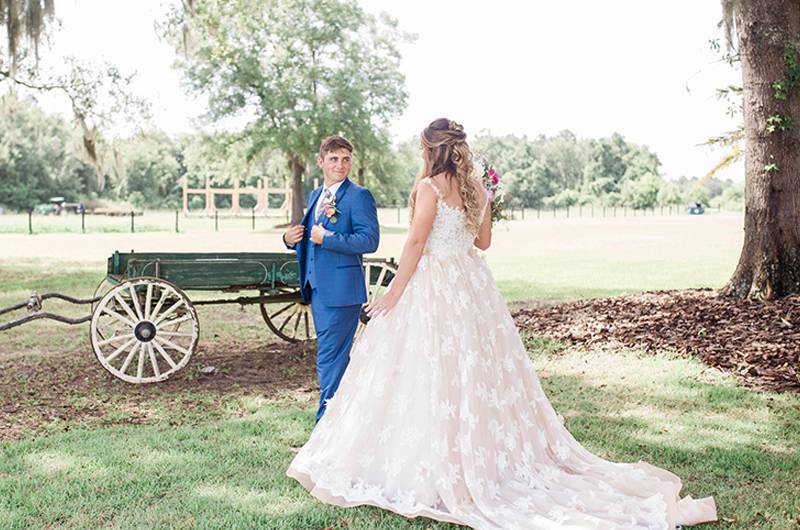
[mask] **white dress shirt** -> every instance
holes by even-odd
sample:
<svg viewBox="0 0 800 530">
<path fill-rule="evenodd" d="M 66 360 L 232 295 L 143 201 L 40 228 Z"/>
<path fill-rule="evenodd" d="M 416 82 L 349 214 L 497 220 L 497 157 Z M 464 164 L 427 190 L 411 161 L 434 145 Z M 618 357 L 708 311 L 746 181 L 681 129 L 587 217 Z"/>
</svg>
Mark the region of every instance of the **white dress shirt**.
<svg viewBox="0 0 800 530">
<path fill-rule="evenodd" d="M 331 194 L 331 197 L 335 199 L 336 194 L 343 180 L 332 185 L 328 188 L 324 186 L 316 203 L 314 218 L 316 220 L 321 220 L 320 215 L 322 208 L 323 203 L 323 199 L 326 190 L 329 190 Z"/>
</svg>

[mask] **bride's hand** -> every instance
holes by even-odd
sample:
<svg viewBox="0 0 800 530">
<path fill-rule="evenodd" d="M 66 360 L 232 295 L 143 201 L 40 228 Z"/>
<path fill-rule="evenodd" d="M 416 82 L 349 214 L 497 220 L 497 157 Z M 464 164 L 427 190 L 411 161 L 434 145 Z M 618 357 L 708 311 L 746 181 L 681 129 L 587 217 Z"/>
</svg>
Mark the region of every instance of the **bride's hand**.
<svg viewBox="0 0 800 530">
<path fill-rule="evenodd" d="M 388 313 L 396 304 L 399 299 L 399 295 L 396 295 L 391 289 L 366 307 L 366 313 L 371 318 Z"/>
</svg>

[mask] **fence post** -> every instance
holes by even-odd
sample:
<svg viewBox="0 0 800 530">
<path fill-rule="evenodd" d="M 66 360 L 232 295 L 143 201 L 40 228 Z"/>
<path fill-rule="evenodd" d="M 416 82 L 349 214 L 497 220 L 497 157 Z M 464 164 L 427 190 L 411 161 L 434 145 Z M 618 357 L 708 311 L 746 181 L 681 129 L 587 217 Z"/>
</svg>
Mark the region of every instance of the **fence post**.
<svg viewBox="0 0 800 530">
<path fill-rule="evenodd" d="M 540 207 L 537 207 L 537 219 L 540 219 L 540 215 L 541 211 Z"/>
<path fill-rule="evenodd" d="M 179 233 L 179 212 L 177 209 L 175 212 L 175 232 L 178 233 Z"/>
<path fill-rule="evenodd" d="M 85 233 L 85 210 L 82 209 L 81 214 L 81 223 L 82 233 Z"/>
<path fill-rule="evenodd" d="M 566 207 L 566 218 L 569 218 L 570 207 L 568 204 Z"/>
<path fill-rule="evenodd" d="M 522 219 L 524 222 L 525 218 L 525 207 L 523 206 L 521 210 L 522 212 Z"/>
<path fill-rule="evenodd" d="M 255 209 L 253 208 L 251 209 L 252 215 L 252 230 L 255 230 Z"/>
<path fill-rule="evenodd" d="M 218 231 L 218 212 L 216 209 L 214 213 L 215 223 L 215 231 Z"/>
<path fill-rule="evenodd" d="M 579 204 L 579 217 L 582 217 L 582 204 Z"/>
<path fill-rule="evenodd" d="M 131 233 L 134 233 L 135 229 L 134 220 L 135 213 L 133 210 L 130 212 L 131 218 Z"/>
<path fill-rule="evenodd" d="M 594 215 L 594 205 L 592 202 L 591 207 L 591 216 L 593 219 Z"/>
<path fill-rule="evenodd" d="M 31 235 L 33 234 L 32 225 L 32 210 L 29 210 L 28 213 L 28 221 L 29 231 L 29 235 Z"/>
<path fill-rule="evenodd" d="M 398 203 L 396 203 L 397 223 L 399 226 L 401 222 L 401 211 L 400 204 Z"/>
<path fill-rule="evenodd" d="M 556 216 L 556 207 L 554 204 L 553 209 L 553 217 L 555 220 Z"/>
</svg>

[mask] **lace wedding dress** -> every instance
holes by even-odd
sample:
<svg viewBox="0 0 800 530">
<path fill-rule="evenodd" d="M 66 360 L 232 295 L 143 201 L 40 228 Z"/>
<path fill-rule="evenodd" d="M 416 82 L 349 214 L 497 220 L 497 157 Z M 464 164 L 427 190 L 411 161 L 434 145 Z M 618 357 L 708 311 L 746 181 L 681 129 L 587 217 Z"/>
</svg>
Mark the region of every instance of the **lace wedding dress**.
<svg viewBox="0 0 800 530">
<path fill-rule="evenodd" d="M 422 516 L 481 529 L 589 529 L 672 530 L 678 526 L 716 519 L 714 499 L 680 499 L 681 480 L 674 474 L 643 462 L 632 464 L 610 462 L 588 452 L 566 430 L 544 393 L 511 316 L 485 262 L 473 249 L 474 235 L 465 229 L 463 212 L 446 204 L 440 195 L 434 222 L 423 256 L 401 299 L 389 313 L 372 319 L 352 349 L 350 364 L 325 414 L 286 471 L 321 501 L 340 506 L 373 505 L 410 517 Z"/>
</svg>

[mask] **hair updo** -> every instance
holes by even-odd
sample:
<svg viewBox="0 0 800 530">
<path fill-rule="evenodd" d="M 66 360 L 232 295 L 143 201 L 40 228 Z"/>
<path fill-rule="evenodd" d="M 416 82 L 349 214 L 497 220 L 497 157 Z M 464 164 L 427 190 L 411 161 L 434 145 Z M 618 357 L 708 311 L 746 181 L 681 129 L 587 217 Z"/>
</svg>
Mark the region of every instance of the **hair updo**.
<svg viewBox="0 0 800 530">
<path fill-rule="evenodd" d="M 466 141 L 466 134 L 462 125 L 446 118 L 439 118 L 430 123 L 421 133 L 421 146 L 424 165 L 422 171 L 416 180 L 409 199 L 409 204 L 413 218 L 417 187 L 422 179 L 444 173 L 449 181 L 456 186 L 465 208 L 467 229 L 474 234 L 478 232 L 485 196 L 482 184 L 474 173 L 474 168 L 472 151 Z"/>
</svg>

